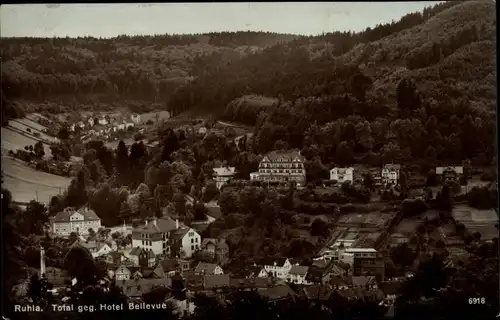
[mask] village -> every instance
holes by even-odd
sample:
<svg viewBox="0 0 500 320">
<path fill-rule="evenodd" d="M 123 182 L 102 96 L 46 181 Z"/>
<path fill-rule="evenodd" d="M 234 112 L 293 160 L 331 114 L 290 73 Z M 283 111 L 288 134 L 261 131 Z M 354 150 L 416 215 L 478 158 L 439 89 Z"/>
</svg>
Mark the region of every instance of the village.
<svg viewBox="0 0 500 320">
<path fill-rule="evenodd" d="M 275 150 L 265 155 L 260 162 L 257 172 L 251 172 L 246 180 L 236 179 L 237 168 L 226 166 L 212 168 L 212 181 L 220 191 L 240 182 L 285 190 L 292 185 L 299 190 L 332 189 L 348 191 L 358 185 L 368 185 L 373 192 L 371 203 L 387 203 L 374 212 L 340 214 L 322 249 L 314 255 L 313 261 L 304 266 L 299 259 L 285 257 L 275 260 L 254 261 L 244 275 L 225 269 L 232 255 L 225 238 L 202 238 L 203 231 L 209 224 L 222 218 L 220 206 L 215 198 L 204 205 L 208 208 L 206 221 L 192 221 L 186 224 L 163 208 L 163 217 L 150 217 L 133 226 L 125 224 L 111 228 L 104 227 L 95 212 L 87 206 L 76 208 L 66 208 L 50 219 L 48 230 L 52 237 L 69 240 L 67 250 L 76 247 L 86 250 L 92 257 L 106 266 L 106 275 L 101 282 L 114 281 L 130 301 L 142 301 L 143 295 L 162 287 L 170 292 L 167 300 L 175 302 L 181 315 L 192 313 L 195 307 L 190 297 L 201 292 L 210 295 L 223 295 L 236 290 L 254 290 L 271 301 L 290 299 L 328 300 L 334 291 L 347 299 L 371 297 L 390 310 L 405 279 L 413 275 L 409 265 L 404 273 L 386 270 L 390 252 L 396 248 L 414 248 L 422 245 L 415 236 L 415 229 L 439 218 L 437 211 L 430 210 L 416 217 L 408 217 L 396 207 L 394 200 L 404 193 L 408 195 L 408 171 L 397 164 L 388 164 L 378 169 L 361 173 L 354 167 L 330 168 L 330 178 L 314 186 L 306 181 L 305 159 L 298 150 Z M 492 241 L 496 231 L 492 224 L 498 223 L 498 217 L 494 210 L 476 210 L 458 203 L 449 223 L 428 229 L 424 246 L 427 252 L 447 252 L 447 263 L 452 264 L 467 257 L 463 234 L 457 233 L 457 225 L 465 225 L 469 234 L 481 231 L 480 242 Z M 131 116 L 131 122 L 115 125 L 109 117 L 93 118 L 71 125 L 70 131 L 85 139 L 89 137 L 114 141 L 114 134 L 121 131 L 145 133 L 144 128 L 137 129 L 141 117 Z M 462 166 L 441 166 L 433 169 L 438 186 L 460 186 L 452 197 L 463 199 L 463 185 L 467 183 L 466 174 L 472 175 L 469 168 Z M 45 249 L 41 247 L 39 274 L 55 286 L 51 291 L 56 297 L 76 283 L 64 269 L 46 265 Z M 416 193 L 411 201 L 427 202 L 436 200 L 429 188 Z M 197 130 L 190 126 L 189 130 L 202 137 L 210 134 L 211 130 L 202 125 Z M 193 205 L 194 199 L 186 194 L 185 199 L 187 204 Z M 183 299 L 179 300 L 176 290 L 184 292 Z"/>
</svg>

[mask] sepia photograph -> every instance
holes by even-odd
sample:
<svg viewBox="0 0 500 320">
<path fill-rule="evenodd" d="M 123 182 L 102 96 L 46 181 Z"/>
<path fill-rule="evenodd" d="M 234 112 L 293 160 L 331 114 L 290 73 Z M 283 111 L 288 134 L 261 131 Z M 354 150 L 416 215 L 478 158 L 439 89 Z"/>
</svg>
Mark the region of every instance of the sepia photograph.
<svg viewBox="0 0 500 320">
<path fill-rule="evenodd" d="M 499 315 L 498 183 L 496 2 L 488 0 L 462 1 L 368 2 L 206 2 L 83 4 L 8 4 L 0 6 L 1 109 L 2 320 L 69 319 L 301 320 L 354 319 L 491 319 Z"/>
</svg>

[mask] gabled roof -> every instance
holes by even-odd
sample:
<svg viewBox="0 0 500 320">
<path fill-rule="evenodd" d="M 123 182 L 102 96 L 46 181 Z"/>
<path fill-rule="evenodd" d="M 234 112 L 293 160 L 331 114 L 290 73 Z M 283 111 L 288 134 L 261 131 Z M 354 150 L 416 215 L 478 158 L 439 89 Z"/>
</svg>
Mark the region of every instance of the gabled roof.
<svg viewBox="0 0 500 320">
<path fill-rule="evenodd" d="M 157 279 L 165 278 L 166 276 L 164 272 L 163 268 L 161 264 L 159 264 L 152 268 L 151 267 L 145 268 L 143 268 L 142 273 L 142 274 L 144 278 Z"/>
<path fill-rule="evenodd" d="M 101 243 L 98 243 L 96 248 L 98 252 L 100 250 L 105 246 L 106 246 L 111 249 L 111 248 L 108 244 L 104 242 L 99 242 Z"/>
<path fill-rule="evenodd" d="M 231 176 L 235 175 L 236 171 L 235 172 L 235 167 L 222 167 L 218 168 L 213 168 L 213 171 L 215 175 L 220 176 Z"/>
<path fill-rule="evenodd" d="M 203 275 L 187 274 L 186 275 L 185 279 L 186 285 L 184 285 L 188 288 L 193 289 L 200 289 L 203 287 L 204 283 L 204 277 Z"/>
<path fill-rule="evenodd" d="M 344 286 L 348 286 L 350 281 L 348 281 L 348 279 L 344 277 L 335 276 L 331 278 L 328 283 L 333 287 L 337 286 L 338 287 Z"/>
<path fill-rule="evenodd" d="M 286 150 L 288 151 L 274 150 L 276 151 L 272 151 L 265 155 L 265 158 L 269 159 L 272 162 L 276 162 L 280 160 L 283 161 L 288 162 L 292 162 L 292 161 L 297 158 L 301 160 L 299 161 L 305 161 L 305 158 L 301 155 L 299 150 Z"/>
<path fill-rule="evenodd" d="M 146 233 L 151 234 L 163 232 L 163 233 L 168 232 L 170 232 L 176 229 L 176 222 L 172 219 L 168 217 L 163 217 L 159 219 L 153 219 L 153 221 L 149 222 L 146 224 L 136 228 L 134 228 L 134 232 Z"/>
<path fill-rule="evenodd" d="M 167 287 L 168 289 L 170 282 L 166 279 L 133 279 L 129 280 L 116 281 L 116 285 L 121 288 L 124 294 L 128 297 L 140 297 L 144 294 L 150 292 L 157 287 Z"/>
<path fill-rule="evenodd" d="M 121 265 L 116 269 L 115 274 L 120 272 L 121 273 L 125 272 L 126 273 L 130 273 L 131 275 L 131 273 L 130 269 L 126 266 L 122 264 L 123 265 Z"/>
<path fill-rule="evenodd" d="M 383 169 L 394 170 L 400 170 L 401 166 L 400 164 L 385 164 L 383 168 Z"/>
<path fill-rule="evenodd" d="M 136 247 L 132 249 L 129 253 L 129 255 L 137 256 L 141 255 L 140 254 L 144 249 L 140 247 Z"/>
<path fill-rule="evenodd" d="M 295 297 L 296 293 L 287 285 L 279 285 L 273 287 L 267 288 L 261 291 L 259 291 L 259 294 L 267 298 L 272 301 L 289 297 Z"/>
<path fill-rule="evenodd" d="M 352 278 L 352 282 L 353 286 L 358 287 L 363 287 L 368 285 L 372 285 L 376 284 L 376 281 L 374 276 L 353 276 Z"/>
<path fill-rule="evenodd" d="M 223 274 L 219 275 L 205 275 L 204 278 L 204 288 L 207 289 L 219 288 L 228 287 L 230 286 L 230 276 L 227 274 Z"/>
<path fill-rule="evenodd" d="M 260 278 L 231 278 L 230 281 L 230 285 L 231 287 L 236 289 L 255 288 L 265 288 L 269 287 L 272 283 L 272 282 L 271 278 L 267 277 L 262 277 Z"/>
<path fill-rule="evenodd" d="M 184 226 L 174 231 L 173 235 L 172 233 L 172 238 L 176 240 L 180 240 L 184 238 L 184 237 L 188 232 L 192 231 L 197 232 L 191 228 Z"/>
<path fill-rule="evenodd" d="M 307 299 L 312 300 L 328 300 L 334 291 L 329 286 L 321 285 L 313 285 L 311 286 L 307 286 L 303 288 L 303 291 Z"/>
<path fill-rule="evenodd" d="M 327 267 L 326 272 L 329 273 L 339 276 L 337 275 L 342 275 L 346 274 L 346 270 L 337 264 L 338 263 L 333 262 Z"/>
<path fill-rule="evenodd" d="M 259 265 L 254 265 L 256 266 L 250 266 L 249 269 L 249 273 L 248 273 L 250 277 L 257 277 L 262 270 L 264 270 L 267 274 L 267 271 L 265 271 L 264 267 Z"/>
<path fill-rule="evenodd" d="M 322 259 L 314 261 L 311 267 L 313 266 L 321 269 L 322 268 L 326 268 L 330 262 L 325 259 Z"/>
<path fill-rule="evenodd" d="M 51 218 L 52 223 L 53 222 L 69 222 L 71 217 L 74 213 L 78 213 L 82 215 L 84 221 L 89 221 L 100 220 L 100 219 L 93 210 L 86 208 L 88 207 L 80 208 L 79 210 L 75 210 L 75 208 L 73 208 L 69 207 L 58 213 L 55 217 Z"/>
<path fill-rule="evenodd" d="M 282 257 L 278 258 L 273 260 L 272 258 L 267 258 L 263 259 L 262 263 L 259 263 L 266 266 L 274 266 L 276 262 L 277 267 L 278 266 L 283 266 L 285 263 L 287 259 L 288 258 Z"/>
<path fill-rule="evenodd" d="M 436 167 L 436 174 L 440 175 L 441 174 L 448 171 L 449 172 L 454 172 L 458 174 L 463 174 L 463 167 L 461 166 L 449 166 L 445 167 Z"/>
<path fill-rule="evenodd" d="M 213 274 L 215 270 L 218 266 L 217 264 L 208 263 L 202 262 L 200 262 L 196 267 L 194 271 L 196 273 Z"/>
<path fill-rule="evenodd" d="M 331 172 L 335 170 L 339 173 L 341 173 L 339 174 L 345 173 L 349 170 L 354 170 L 353 167 L 335 167 L 330 170 L 330 172 Z"/>
<path fill-rule="evenodd" d="M 206 238 L 202 240 L 202 248 L 205 248 L 207 244 L 212 244 L 217 248 L 224 248 L 222 249 L 228 248 L 228 246 L 225 240 L 226 239 L 221 238 L 217 239 L 213 238 Z"/>
<path fill-rule="evenodd" d="M 213 238 L 204 238 L 202 241 L 202 245 L 201 245 L 203 249 L 206 245 L 210 244 L 213 244 L 215 246 L 217 243 L 217 239 Z"/>
<path fill-rule="evenodd" d="M 379 284 L 380 291 L 381 290 L 385 295 L 394 294 L 398 294 L 400 291 L 402 287 L 403 283 L 402 281 L 384 281 Z"/>
<path fill-rule="evenodd" d="M 214 219 L 218 219 L 222 217 L 222 213 L 220 207 L 218 206 L 206 206 L 207 211 L 207 215 L 214 218 Z"/>
<path fill-rule="evenodd" d="M 179 265 L 178 261 L 175 259 L 164 259 L 162 262 L 162 266 L 164 271 L 167 272 L 175 271 L 178 269 Z"/>
<path fill-rule="evenodd" d="M 309 268 L 308 266 L 301 266 L 293 265 L 290 270 L 288 274 L 301 276 L 306 276 L 307 273 Z"/>
</svg>

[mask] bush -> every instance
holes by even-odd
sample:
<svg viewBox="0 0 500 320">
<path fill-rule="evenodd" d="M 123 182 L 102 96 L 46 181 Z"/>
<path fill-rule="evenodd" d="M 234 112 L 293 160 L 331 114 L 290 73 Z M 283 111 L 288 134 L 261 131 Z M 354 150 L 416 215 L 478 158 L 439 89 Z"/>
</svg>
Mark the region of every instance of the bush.
<svg viewBox="0 0 500 320">
<path fill-rule="evenodd" d="M 492 191 L 488 190 L 488 188 L 484 187 L 473 187 L 467 195 L 467 199 L 468 205 L 474 208 L 479 209 L 490 209 L 496 207 L 496 203 L 494 203 L 492 195 Z"/>
<path fill-rule="evenodd" d="M 426 182 L 426 186 L 430 187 L 432 186 L 436 186 L 438 184 L 438 180 L 437 175 L 434 171 L 432 171 L 427 174 Z"/>
<path fill-rule="evenodd" d="M 407 199 L 402 202 L 401 207 L 401 212 L 404 218 L 405 217 L 412 217 L 420 214 L 426 211 L 427 210 L 427 206 L 424 200 L 418 198 L 416 199 Z"/>
<path fill-rule="evenodd" d="M 327 223 L 321 219 L 315 219 L 312 224 L 311 227 L 311 235 L 314 236 L 323 236 L 328 234 L 329 227 Z"/>
<path fill-rule="evenodd" d="M 492 171 L 493 170 L 488 170 L 484 172 L 483 173 L 480 178 L 482 182 L 483 181 L 492 181 L 496 180 L 496 172 Z"/>
<path fill-rule="evenodd" d="M 395 200 L 395 196 L 392 191 L 393 190 L 385 190 L 381 193 L 380 198 L 383 201 L 390 201 Z"/>
</svg>

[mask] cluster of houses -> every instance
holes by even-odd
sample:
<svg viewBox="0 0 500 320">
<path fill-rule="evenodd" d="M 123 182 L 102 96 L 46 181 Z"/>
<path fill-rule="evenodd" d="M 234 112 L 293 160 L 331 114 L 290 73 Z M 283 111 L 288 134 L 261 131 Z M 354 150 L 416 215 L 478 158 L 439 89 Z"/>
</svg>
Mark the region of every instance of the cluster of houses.
<svg viewBox="0 0 500 320">
<path fill-rule="evenodd" d="M 306 183 L 306 170 L 304 165 L 305 159 L 296 149 L 289 151 L 273 151 L 265 155 L 259 164 L 258 171 L 250 173 L 250 180 L 255 181 L 266 182 L 281 185 L 286 185 L 294 180 L 298 188 L 304 187 Z M 400 173 L 400 165 L 390 164 L 386 164 L 381 170 L 380 174 L 374 177 L 376 184 L 388 186 L 394 186 L 398 185 Z M 350 167 L 343 168 L 335 167 L 330 170 L 330 180 L 336 181 L 339 186 L 346 182 L 354 183 L 354 168 Z M 219 189 L 225 184 L 235 177 L 236 171 L 234 167 L 223 167 L 219 168 L 214 168 L 213 176 Z"/>
<path fill-rule="evenodd" d="M 80 121 L 71 125 L 69 129 L 74 132 L 78 127 L 82 129 L 88 128 L 87 134 L 93 136 L 100 136 L 114 132 L 125 131 L 129 129 L 134 127 L 139 124 L 141 120 L 140 115 L 135 114 L 131 114 L 130 116 L 125 118 L 121 117 L 112 117 L 108 115 L 97 117 L 90 117 L 85 121 Z"/>
<path fill-rule="evenodd" d="M 255 181 L 266 182 L 281 185 L 286 185 L 290 182 L 295 181 L 298 188 L 304 187 L 306 183 L 306 170 L 304 165 L 305 159 L 298 150 L 291 150 L 287 151 L 273 151 L 265 155 L 259 164 L 258 171 L 250 173 L 250 180 Z M 375 181 L 375 185 L 387 188 L 398 186 L 400 179 L 401 165 L 397 164 L 385 164 L 373 177 Z M 440 180 L 444 185 L 458 180 L 464 172 L 463 167 L 459 166 L 448 166 L 446 167 L 436 167 L 435 171 Z M 354 167 L 335 167 L 330 170 L 330 181 L 337 181 L 337 185 L 341 185 L 346 182 L 353 183 L 356 181 Z M 225 184 L 235 177 L 236 171 L 234 167 L 223 167 L 219 168 L 214 168 L 213 176 L 219 189 Z"/>
<path fill-rule="evenodd" d="M 290 259 L 282 258 L 275 261 L 266 261 L 262 267 L 255 266 L 245 277 L 235 277 L 225 273 L 223 267 L 217 263 L 195 262 L 178 258 L 167 258 L 159 259 L 150 251 L 140 248 L 130 253 L 128 257 L 114 251 L 105 254 L 101 257 L 110 266 L 107 277 L 101 281 L 109 281 L 113 279 L 130 301 L 140 301 L 146 293 L 160 287 L 165 288 L 169 294 L 167 299 L 175 303 L 179 311 L 185 314 L 193 312 L 195 307 L 191 301 L 194 294 L 201 292 L 210 295 L 230 294 L 231 292 L 252 290 L 271 301 L 306 299 L 313 301 L 326 301 L 335 293 L 348 299 L 354 299 L 370 297 L 378 300 L 380 305 L 391 306 L 402 283 L 401 279 L 386 281 L 378 281 L 375 276 L 353 275 L 349 266 L 337 261 L 317 260 L 310 266 L 302 266 Z M 64 270 L 45 266 L 45 250 L 41 248 L 39 273 L 45 276 L 50 283 L 54 284 L 53 294 L 76 282 Z M 178 291 L 184 292 L 184 299 L 174 295 Z M 289 283 L 295 283 L 293 290 Z M 78 240 L 74 245 L 82 245 Z"/>
</svg>

